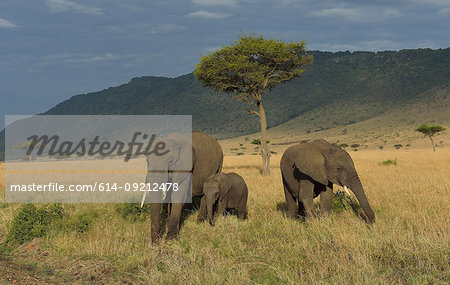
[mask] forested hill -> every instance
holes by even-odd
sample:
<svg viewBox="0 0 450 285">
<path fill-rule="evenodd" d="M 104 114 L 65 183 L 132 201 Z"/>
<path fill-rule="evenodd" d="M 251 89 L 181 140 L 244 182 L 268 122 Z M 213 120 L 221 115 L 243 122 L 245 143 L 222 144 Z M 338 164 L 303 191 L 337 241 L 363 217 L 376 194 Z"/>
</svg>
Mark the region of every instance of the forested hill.
<svg viewBox="0 0 450 285">
<path fill-rule="evenodd" d="M 450 48 L 437 50 L 423 49 L 376 52 L 327 52 L 311 51 L 315 61 L 299 78 L 277 87 L 269 94 L 265 94 L 263 100 L 268 117 L 268 128 L 282 124 L 293 119 L 298 118 L 309 112 L 307 120 L 314 120 L 314 111 L 311 118 L 311 111 L 320 108 L 322 112 L 316 115 L 327 124 L 320 127 L 327 128 L 363 121 L 402 107 L 412 101 L 422 100 L 425 107 L 428 99 L 421 94 L 433 89 L 447 86 L 450 82 Z M 193 114 L 193 128 L 213 135 L 217 138 L 227 138 L 254 132 L 259 130 L 259 123 L 257 117 L 249 115 L 246 111 L 247 105 L 236 99 L 231 94 L 218 93 L 206 88 L 191 73 L 175 78 L 170 78 L 147 76 L 133 79 L 128 83 L 96 92 L 74 96 L 50 109 L 44 114 Z M 335 109 L 349 107 L 345 115 Z"/>
<path fill-rule="evenodd" d="M 263 98 L 268 115 L 268 126 L 273 127 L 299 116 L 317 107 L 330 105 L 329 120 L 336 125 L 365 120 L 397 107 L 430 89 L 450 83 L 450 48 L 437 50 L 425 49 L 377 52 L 324 52 L 312 51 L 314 62 L 300 78 L 279 86 Z M 248 106 L 228 94 L 218 93 L 202 86 L 192 73 L 175 78 L 154 77 L 150 76 L 134 78 L 128 83 L 96 92 L 74 96 L 51 109 L 44 114 L 193 114 L 193 129 L 201 130 L 220 138 L 231 137 L 257 131 L 259 127 L 257 117 L 248 115 L 245 110 Z M 363 108 L 350 113 L 344 118 L 335 118 L 331 107 L 342 103 Z"/>
</svg>

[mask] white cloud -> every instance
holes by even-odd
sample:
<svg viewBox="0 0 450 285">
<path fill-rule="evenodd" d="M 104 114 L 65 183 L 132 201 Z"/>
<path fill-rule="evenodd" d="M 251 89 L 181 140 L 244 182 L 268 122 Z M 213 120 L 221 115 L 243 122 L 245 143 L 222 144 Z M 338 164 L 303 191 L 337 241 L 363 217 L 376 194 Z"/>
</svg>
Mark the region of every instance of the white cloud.
<svg viewBox="0 0 450 285">
<path fill-rule="evenodd" d="M 57 13 L 66 12 L 71 10 L 85 14 L 92 15 L 102 15 L 103 13 L 103 9 L 96 7 L 83 5 L 67 0 L 46 0 L 46 4 L 47 6 L 52 12 Z"/>
<path fill-rule="evenodd" d="M 108 61 L 117 60 L 121 58 L 120 56 L 109 53 L 106 53 L 102 55 L 93 55 L 85 53 L 62 53 L 60 54 L 54 54 L 44 57 L 41 63 L 44 64 L 58 64 L 62 62 L 69 63 L 90 63 L 95 62 Z"/>
<path fill-rule="evenodd" d="M 413 3 L 413 4 L 426 5 L 437 6 L 441 7 L 446 6 L 450 6 L 450 0 L 406 0 L 406 2 Z"/>
<path fill-rule="evenodd" d="M 234 7 L 238 6 L 238 1 L 236 0 L 192 0 L 192 3 L 196 5 L 202 6 L 206 6 L 210 7 L 215 6 Z"/>
<path fill-rule="evenodd" d="M 159 24 L 150 27 L 150 33 L 153 34 L 161 34 L 171 32 L 181 31 L 187 28 L 184 26 L 179 25 L 175 24 Z"/>
<path fill-rule="evenodd" d="M 231 16 L 231 14 L 222 13 L 206 11 L 207 10 L 200 10 L 198 11 L 192 12 L 188 14 L 188 16 L 193 17 L 203 18 L 218 19 L 222 19 Z"/>
<path fill-rule="evenodd" d="M 0 28 L 13 28 L 18 27 L 15 24 L 5 19 L 0 18 Z"/>
<path fill-rule="evenodd" d="M 401 14 L 398 11 L 393 9 L 383 9 L 371 7 L 367 7 L 366 9 L 360 8 L 351 8 L 338 7 L 314 11 L 311 14 L 318 17 L 330 17 L 341 18 L 345 19 L 349 21 L 358 22 L 373 22 L 385 20 L 387 18 L 397 16 Z"/>
<path fill-rule="evenodd" d="M 440 9 L 438 13 L 441 15 L 449 15 L 450 13 L 450 7 L 446 7 L 448 8 L 444 8 Z"/>
</svg>

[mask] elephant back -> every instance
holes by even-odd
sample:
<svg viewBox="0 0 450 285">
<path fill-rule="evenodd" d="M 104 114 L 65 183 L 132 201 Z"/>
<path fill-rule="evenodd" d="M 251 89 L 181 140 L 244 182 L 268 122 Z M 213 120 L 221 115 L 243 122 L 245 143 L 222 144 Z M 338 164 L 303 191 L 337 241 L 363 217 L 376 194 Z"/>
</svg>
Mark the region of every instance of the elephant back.
<svg viewBox="0 0 450 285">
<path fill-rule="evenodd" d="M 203 133 L 199 132 L 192 132 L 192 144 L 194 152 L 194 162 L 192 184 L 192 195 L 196 196 L 200 196 L 203 192 L 203 184 L 209 176 L 210 176 L 221 171 L 223 162 L 223 152 L 221 147 L 219 143 L 213 138 Z"/>
</svg>

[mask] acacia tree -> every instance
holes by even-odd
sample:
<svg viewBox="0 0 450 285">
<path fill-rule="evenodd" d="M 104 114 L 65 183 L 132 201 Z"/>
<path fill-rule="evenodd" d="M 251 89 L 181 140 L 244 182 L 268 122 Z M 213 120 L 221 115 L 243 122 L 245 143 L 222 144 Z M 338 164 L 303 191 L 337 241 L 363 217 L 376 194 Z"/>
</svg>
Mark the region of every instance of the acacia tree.
<svg viewBox="0 0 450 285">
<path fill-rule="evenodd" d="M 436 134 L 446 129 L 441 126 L 427 126 L 426 124 L 422 124 L 424 125 L 419 126 L 415 131 L 422 133 L 430 138 L 432 145 L 433 150 L 435 153 L 435 145 L 432 137 Z"/>
<path fill-rule="evenodd" d="M 41 143 L 39 142 L 35 143 L 29 142 L 21 142 L 12 148 L 19 150 L 27 150 L 31 148 L 31 149 L 36 147 L 40 147 L 41 145 Z M 28 156 L 29 161 L 32 161 L 32 155 L 31 152 Z"/>
<path fill-rule="evenodd" d="M 313 60 L 312 55 L 305 55 L 305 42 L 286 42 L 273 39 L 266 39 L 260 34 L 241 35 L 231 44 L 202 57 L 194 72 L 195 76 L 206 86 L 211 87 L 215 90 L 235 94 L 237 98 L 251 106 L 246 110 L 251 114 L 259 116 L 261 131 L 261 154 L 263 162 L 262 174 L 270 175 L 270 152 L 266 137 L 267 120 L 262 101 L 263 94 L 268 93 L 279 84 L 300 76 L 305 71 L 304 67 L 311 64 Z"/>
</svg>

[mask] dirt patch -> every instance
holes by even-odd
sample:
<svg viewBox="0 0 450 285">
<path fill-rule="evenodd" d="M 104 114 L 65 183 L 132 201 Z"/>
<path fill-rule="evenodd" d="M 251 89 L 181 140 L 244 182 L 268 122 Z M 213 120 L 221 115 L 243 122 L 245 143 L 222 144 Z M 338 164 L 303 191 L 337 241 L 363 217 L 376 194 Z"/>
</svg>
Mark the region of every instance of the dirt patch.
<svg viewBox="0 0 450 285">
<path fill-rule="evenodd" d="M 114 277 L 116 269 L 104 261 L 86 258 L 74 258 L 53 256 L 47 251 L 41 249 L 41 239 L 36 239 L 29 243 L 26 243 L 15 249 L 11 255 L 0 255 L 0 284 L 97 284 L 113 284 L 117 283 L 126 284 L 131 284 L 128 278 L 122 278 L 125 280 L 117 281 Z"/>
<path fill-rule="evenodd" d="M 18 262 L 14 260 L 12 256 L 4 255 L 0 254 L 0 271 L 2 272 L 0 275 L 0 283 L 3 284 L 59 284 L 64 283 L 64 280 L 60 280 L 54 276 L 46 276 L 41 273 L 37 273 L 35 266 L 31 265 L 26 265 Z"/>
</svg>

